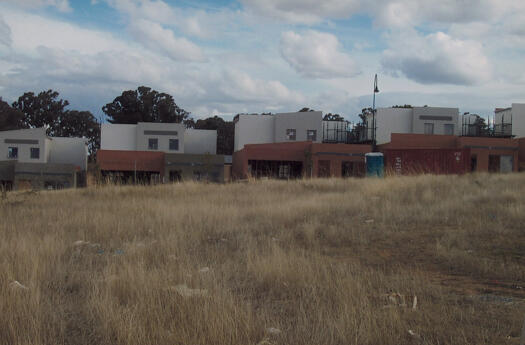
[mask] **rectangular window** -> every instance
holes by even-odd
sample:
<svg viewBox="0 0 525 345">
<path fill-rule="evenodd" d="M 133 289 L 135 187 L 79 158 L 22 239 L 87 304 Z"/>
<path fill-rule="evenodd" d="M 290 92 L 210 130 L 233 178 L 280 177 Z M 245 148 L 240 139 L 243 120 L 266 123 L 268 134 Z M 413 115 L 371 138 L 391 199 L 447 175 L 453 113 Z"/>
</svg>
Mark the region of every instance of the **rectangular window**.
<svg viewBox="0 0 525 345">
<path fill-rule="evenodd" d="M 434 133 L 434 124 L 432 123 L 425 123 L 424 126 L 424 134 L 431 135 L 435 134 Z"/>
<path fill-rule="evenodd" d="M 287 129 L 286 132 L 286 138 L 287 140 L 291 140 L 295 141 L 296 139 L 296 129 Z"/>
<path fill-rule="evenodd" d="M 11 159 L 17 159 L 18 157 L 18 148 L 16 147 L 8 147 L 8 158 Z"/>
<path fill-rule="evenodd" d="M 40 150 L 41 149 L 32 147 L 31 149 L 30 147 L 30 158 L 33 159 L 39 159 L 40 157 Z"/>
<path fill-rule="evenodd" d="M 307 141 L 316 141 L 316 130 L 307 130 Z"/>
<path fill-rule="evenodd" d="M 444 134 L 447 135 L 454 135 L 454 124 L 445 124 L 444 127 Z"/>
<path fill-rule="evenodd" d="M 179 149 L 179 140 L 177 139 L 169 139 L 169 150 L 174 151 L 178 151 Z"/>
<path fill-rule="evenodd" d="M 158 139 L 156 138 L 151 138 L 149 139 L 148 140 L 148 149 L 151 150 L 158 150 Z"/>
</svg>

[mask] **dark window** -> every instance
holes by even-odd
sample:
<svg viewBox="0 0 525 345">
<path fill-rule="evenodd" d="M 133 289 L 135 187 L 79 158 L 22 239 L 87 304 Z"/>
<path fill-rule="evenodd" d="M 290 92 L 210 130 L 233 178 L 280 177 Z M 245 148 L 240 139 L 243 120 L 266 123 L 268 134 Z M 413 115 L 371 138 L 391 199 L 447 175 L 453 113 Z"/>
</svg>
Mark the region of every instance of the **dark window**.
<svg viewBox="0 0 525 345">
<path fill-rule="evenodd" d="M 158 150 L 158 139 L 156 138 L 151 138 L 149 139 L 148 140 L 148 149 L 151 150 Z"/>
<path fill-rule="evenodd" d="M 477 155 L 471 155 L 471 171 L 473 172 L 477 171 Z"/>
<path fill-rule="evenodd" d="M 295 141 L 296 139 L 296 129 L 287 129 L 286 132 L 286 139 L 289 140 Z"/>
<path fill-rule="evenodd" d="M 30 148 L 30 158 L 33 159 L 39 159 L 40 157 L 40 149 L 38 148 Z"/>
<path fill-rule="evenodd" d="M 16 147 L 8 147 L 8 158 L 13 159 L 17 159 L 18 157 L 18 148 Z"/>
<path fill-rule="evenodd" d="M 307 130 L 307 141 L 316 141 L 316 134 L 317 134 L 316 130 Z"/>
<path fill-rule="evenodd" d="M 287 179 L 290 178 L 290 165 L 288 164 L 281 164 L 279 167 L 279 178 L 283 179 Z"/>
<path fill-rule="evenodd" d="M 454 124 L 445 124 L 444 127 L 444 134 L 447 135 L 454 135 Z"/>
<path fill-rule="evenodd" d="M 182 180 L 181 171 L 175 170 L 169 172 L 169 181 L 172 182 L 178 182 Z"/>
<path fill-rule="evenodd" d="M 180 150 L 179 149 L 179 140 L 177 139 L 169 139 L 169 150 L 176 151 Z"/>
<path fill-rule="evenodd" d="M 430 135 L 434 134 L 434 124 L 432 123 L 425 123 L 424 126 L 424 134 Z"/>
</svg>

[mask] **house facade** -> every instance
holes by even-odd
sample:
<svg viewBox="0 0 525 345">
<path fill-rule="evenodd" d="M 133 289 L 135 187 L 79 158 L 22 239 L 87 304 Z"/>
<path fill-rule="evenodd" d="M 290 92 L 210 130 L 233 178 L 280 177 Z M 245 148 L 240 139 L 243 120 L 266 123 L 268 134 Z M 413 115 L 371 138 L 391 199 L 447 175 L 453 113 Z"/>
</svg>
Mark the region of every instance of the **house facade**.
<svg viewBox="0 0 525 345">
<path fill-rule="evenodd" d="M 461 135 L 461 126 L 458 108 L 428 107 L 411 107 L 409 108 L 378 108 L 374 116 L 371 114 L 367 115 L 366 123 L 367 131 L 364 140 L 372 140 L 374 136 L 373 130 L 375 126 L 375 137 L 377 145 L 381 145 L 390 142 L 392 133 L 413 134 L 440 135 Z"/>
<path fill-rule="evenodd" d="M 88 155 L 87 139 L 81 138 L 71 138 L 51 137 L 47 136 L 45 128 L 34 128 L 6 131 L 0 131 L 0 183 L 4 186 L 14 189 L 55 189 L 86 186 L 87 159 Z"/>
<path fill-rule="evenodd" d="M 217 134 L 215 130 L 204 130 L 186 129 L 183 124 L 175 123 L 144 123 L 140 122 L 136 124 L 103 124 L 101 130 L 101 148 L 97 154 L 97 162 L 103 175 L 113 179 L 149 182 L 173 182 L 183 180 L 207 180 L 217 182 L 224 182 L 224 156 L 216 155 L 217 139 Z"/>
<path fill-rule="evenodd" d="M 235 125 L 235 139 L 232 170 L 232 178 L 239 179 L 267 177 L 288 179 L 292 178 L 313 177 L 365 176 L 365 154 L 372 151 L 371 145 L 345 144 L 348 129 L 347 122 L 339 121 L 323 121 L 323 114 L 319 111 L 308 112 L 282 113 L 271 115 L 239 115 L 234 119 Z"/>
</svg>

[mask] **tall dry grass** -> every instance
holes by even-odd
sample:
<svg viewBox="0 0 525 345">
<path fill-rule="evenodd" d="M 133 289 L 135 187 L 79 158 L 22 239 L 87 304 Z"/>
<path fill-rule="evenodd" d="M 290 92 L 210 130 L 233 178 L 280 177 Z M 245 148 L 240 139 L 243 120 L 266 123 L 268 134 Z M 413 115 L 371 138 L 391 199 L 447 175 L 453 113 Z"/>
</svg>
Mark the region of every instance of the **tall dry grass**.
<svg viewBox="0 0 525 345">
<path fill-rule="evenodd" d="M 148 187 L 114 186 L 41 193 L 10 193 L 0 203 L 0 344 L 395 344 L 518 344 L 521 324 L 525 315 L 525 174 L 506 175 L 428 176 L 383 179 L 311 180 L 290 182 L 268 181 L 222 185 L 188 183 Z M 413 296 L 418 296 L 416 310 L 412 308 Z M 15 280 L 25 287 L 13 286 Z"/>
</svg>

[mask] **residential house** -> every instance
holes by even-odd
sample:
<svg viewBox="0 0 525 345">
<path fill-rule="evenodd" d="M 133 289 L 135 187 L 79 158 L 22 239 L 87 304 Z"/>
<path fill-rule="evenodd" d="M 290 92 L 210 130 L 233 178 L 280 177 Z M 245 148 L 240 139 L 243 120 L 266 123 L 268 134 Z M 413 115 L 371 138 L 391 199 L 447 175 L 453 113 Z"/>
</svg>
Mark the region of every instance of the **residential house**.
<svg viewBox="0 0 525 345">
<path fill-rule="evenodd" d="M 29 188 L 36 189 L 55 189 L 86 186 L 87 159 L 88 155 L 87 138 L 73 138 L 51 137 L 47 136 L 45 127 L 5 131 L 0 131 L 0 183 L 8 188 L 19 189 Z"/>
</svg>

